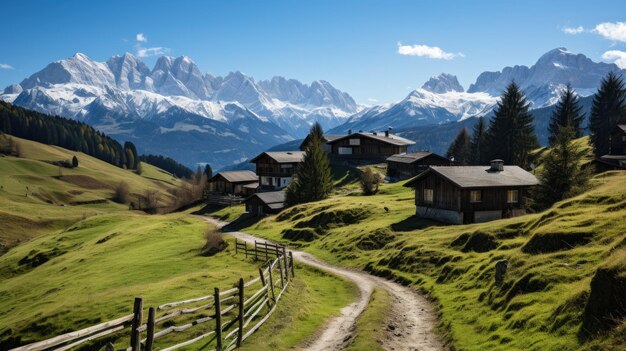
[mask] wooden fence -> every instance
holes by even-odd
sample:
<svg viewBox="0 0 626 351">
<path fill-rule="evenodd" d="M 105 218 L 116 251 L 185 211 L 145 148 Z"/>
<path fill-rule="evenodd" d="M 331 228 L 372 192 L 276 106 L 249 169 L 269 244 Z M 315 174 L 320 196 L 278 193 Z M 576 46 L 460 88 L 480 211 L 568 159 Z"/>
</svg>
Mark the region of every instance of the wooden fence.
<svg viewBox="0 0 626 351">
<path fill-rule="evenodd" d="M 171 351 L 206 339 L 204 346 L 214 345 L 213 351 L 229 351 L 238 348 L 244 340 L 254 333 L 272 314 L 295 273 L 292 253 L 286 251 L 285 247 L 272 244 L 257 242 L 249 247 L 247 243 L 236 240 L 236 253 L 243 252 L 256 260 L 266 259 L 266 268 L 259 268 L 258 277 L 247 282 L 240 278 L 235 287 L 222 291 L 216 287 L 213 294 L 180 301 L 172 302 L 149 308 L 147 318 L 144 322 L 143 297 L 135 297 L 133 307 L 133 313 L 125 316 L 80 330 L 57 336 L 50 339 L 15 348 L 8 351 L 68 350 L 97 339 L 108 337 L 127 329 L 129 336 L 129 346 L 125 351 L 151 351 L 155 349 L 158 340 L 169 334 L 187 331 L 194 332 L 193 338 L 171 345 L 157 345 L 160 351 Z M 114 350 L 113 344 L 108 343 L 105 350 Z"/>
<path fill-rule="evenodd" d="M 210 194 L 207 197 L 207 203 L 214 205 L 225 206 L 232 206 L 242 204 L 245 199 L 244 197 L 232 195 Z"/>
</svg>

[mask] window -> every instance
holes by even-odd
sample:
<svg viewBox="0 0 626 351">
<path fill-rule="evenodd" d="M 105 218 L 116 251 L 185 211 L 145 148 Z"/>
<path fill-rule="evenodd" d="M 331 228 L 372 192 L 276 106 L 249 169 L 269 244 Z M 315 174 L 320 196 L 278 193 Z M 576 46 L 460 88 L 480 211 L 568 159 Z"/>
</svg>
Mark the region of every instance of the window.
<svg viewBox="0 0 626 351">
<path fill-rule="evenodd" d="M 424 201 L 425 203 L 432 204 L 434 199 L 434 194 L 433 189 L 424 189 Z"/>
<path fill-rule="evenodd" d="M 517 203 L 519 194 L 518 195 L 518 190 L 508 190 L 507 193 L 507 203 Z"/>
<path fill-rule="evenodd" d="M 473 190 L 471 191 L 470 192 L 470 202 L 473 203 L 477 203 L 482 201 L 481 196 L 481 191 L 479 190 Z"/>
<path fill-rule="evenodd" d="M 349 145 L 355 146 L 359 146 L 360 144 L 360 139 L 349 139 Z"/>
<path fill-rule="evenodd" d="M 351 155 L 352 153 L 352 148 L 348 147 L 339 147 L 338 150 L 339 155 Z"/>
</svg>

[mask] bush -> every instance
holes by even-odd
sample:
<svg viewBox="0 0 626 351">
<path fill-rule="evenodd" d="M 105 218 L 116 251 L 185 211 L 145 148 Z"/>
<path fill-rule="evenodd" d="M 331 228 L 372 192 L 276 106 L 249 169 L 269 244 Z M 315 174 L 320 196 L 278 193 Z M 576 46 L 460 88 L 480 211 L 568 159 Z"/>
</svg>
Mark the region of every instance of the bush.
<svg viewBox="0 0 626 351">
<path fill-rule="evenodd" d="M 122 181 L 116 186 L 113 200 L 119 203 L 124 204 L 128 203 L 130 199 L 129 197 L 130 193 L 129 186 L 127 183 Z"/>
<path fill-rule="evenodd" d="M 160 199 L 160 195 L 158 191 L 154 190 L 146 190 L 143 195 L 140 199 L 140 205 L 139 207 L 143 210 L 148 213 L 156 213 L 157 211 Z"/>
<path fill-rule="evenodd" d="M 227 243 L 223 240 L 222 233 L 218 231 L 214 230 L 207 230 L 205 233 L 206 242 L 201 251 L 200 255 L 205 256 L 212 256 L 223 250 L 227 247 Z"/>
<path fill-rule="evenodd" d="M 367 167 L 361 175 L 360 182 L 361 187 L 364 195 L 372 195 L 378 192 L 379 185 L 382 180 L 379 174 L 372 171 L 371 167 Z"/>
<path fill-rule="evenodd" d="M 72 161 L 72 167 L 74 168 L 78 167 L 79 164 L 78 160 L 76 156 L 73 156 Z"/>
</svg>

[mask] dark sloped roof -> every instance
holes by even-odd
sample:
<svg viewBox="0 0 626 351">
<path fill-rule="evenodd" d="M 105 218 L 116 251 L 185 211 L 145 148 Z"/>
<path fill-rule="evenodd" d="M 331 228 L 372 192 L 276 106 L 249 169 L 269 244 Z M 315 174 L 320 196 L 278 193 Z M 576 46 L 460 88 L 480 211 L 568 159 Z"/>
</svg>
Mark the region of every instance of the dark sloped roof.
<svg viewBox="0 0 626 351">
<path fill-rule="evenodd" d="M 327 143 L 334 140 L 339 138 L 343 136 L 344 135 L 337 135 L 325 134 L 324 133 L 322 142 L 325 143 Z M 309 135 L 307 135 L 300 145 L 299 149 L 300 148 L 302 150 L 306 144 L 307 144 L 309 139 Z"/>
<path fill-rule="evenodd" d="M 259 183 L 257 182 L 253 182 L 255 183 L 250 183 L 242 186 L 245 188 L 254 189 L 256 189 L 259 185 Z"/>
<path fill-rule="evenodd" d="M 255 172 L 245 170 L 241 171 L 229 171 L 219 172 L 210 179 L 213 180 L 221 176 L 229 182 L 233 183 L 240 182 L 251 182 L 258 181 L 258 177 Z"/>
<path fill-rule="evenodd" d="M 273 205 L 284 204 L 286 196 L 286 193 L 283 191 L 274 191 L 272 192 L 266 192 L 256 193 L 250 196 L 246 201 L 247 201 L 254 197 L 259 198 L 263 202 L 268 205 Z M 273 209 L 275 207 L 269 206 Z"/>
<path fill-rule="evenodd" d="M 347 138 L 351 138 L 359 136 L 366 137 L 390 144 L 398 146 L 411 145 L 415 144 L 415 142 L 405 138 L 399 136 L 394 134 L 390 134 L 386 137 L 384 132 L 379 132 L 374 135 L 374 133 L 358 132 L 343 136 L 328 142 L 330 144 Z"/>
<path fill-rule="evenodd" d="M 431 173 L 435 173 L 449 180 L 461 188 L 493 187 L 514 186 L 531 186 L 539 183 L 536 177 L 530 173 L 517 166 L 504 166 L 504 170 L 499 172 L 491 171 L 489 166 L 431 166 L 428 170 L 415 177 L 404 185 L 410 187 L 418 180 Z"/>
<path fill-rule="evenodd" d="M 266 155 L 274 160 L 279 163 L 297 163 L 302 161 L 304 157 L 304 151 L 282 151 L 278 152 L 264 152 L 252 159 L 250 162 L 254 163 L 260 158 L 264 155 Z"/>
<path fill-rule="evenodd" d="M 619 124 L 615 127 L 619 129 L 620 129 L 624 132 L 626 133 L 626 124 Z"/>
<path fill-rule="evenodd" d="M 416 152 L 412 153 L 406 153 L 393 155 L 387 158 L 386 161 L 411 164 L 432 155 L 433 156 L 445 160 L 449 160 L 444 157 L 430 152 Z"/>
<path fill-rule="evenodd" d="M 626 160 L 626 155 L 605 155 L 601 156 L 601 159 L 606 160 Z"/>
</svg>

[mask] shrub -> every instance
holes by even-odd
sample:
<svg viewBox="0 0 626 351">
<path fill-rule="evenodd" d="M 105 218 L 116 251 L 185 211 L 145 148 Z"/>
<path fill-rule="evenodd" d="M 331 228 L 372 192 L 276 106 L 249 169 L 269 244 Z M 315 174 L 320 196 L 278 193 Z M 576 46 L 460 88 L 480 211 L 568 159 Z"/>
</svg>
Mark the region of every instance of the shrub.
<svg viewBox="0 0 626 351">
<path fill-rule="evenodd" d="M 126 182 L 122 181 L 116 186 L 113 200 L 119 203 L 124 204 L 128 203 L 130 199 L 129 198 L 130 193 L 129 186 Z"/>
<path fill-rule="evenodd" d="M 223 240 L 222 233 L 218 231 L 214 230 L 207 230 L 205 233 L 206 242 L 201 251 L 200 255 L 205 256 L 212 256 L 223 250 L 227 247 L 227 243 Z"/>
<path fill-rule="evenodd" d="M 140 208 L 144 210 L 145 212 L 150 213 L 156 213 L 157 211 L 160 199 L 160 195 L 158 191 L 154 190 L 147 189 L 144 193 L 140 200 Z"/>
<path fill-rule="evenodd" d="M 371 168 L 367 167 L 361 175 L 360 182 L 361 187 L 364 195 L 372 195 L 378 192 L 379 185 L 382 179 L 378 173 L 373 172 Z"/>
<path fill-rule="evenodd" d="M 76 156 L 73 156 L 72 161 L 72 167 L 74 168 L 78 167 L 79 164 L 78 160 Z"/>
</svg>

